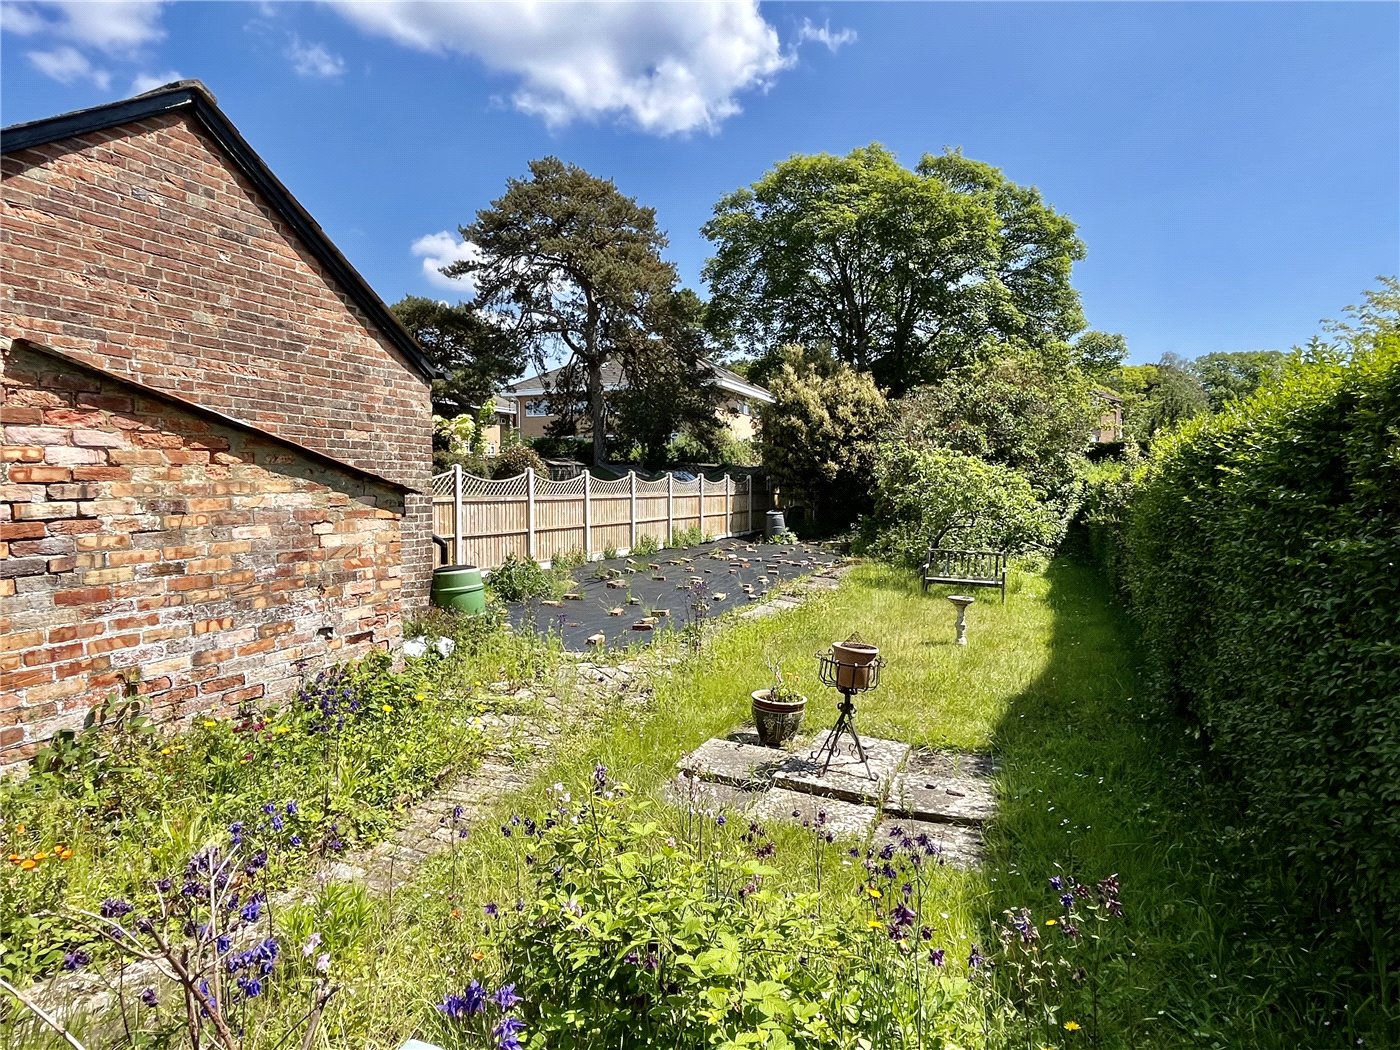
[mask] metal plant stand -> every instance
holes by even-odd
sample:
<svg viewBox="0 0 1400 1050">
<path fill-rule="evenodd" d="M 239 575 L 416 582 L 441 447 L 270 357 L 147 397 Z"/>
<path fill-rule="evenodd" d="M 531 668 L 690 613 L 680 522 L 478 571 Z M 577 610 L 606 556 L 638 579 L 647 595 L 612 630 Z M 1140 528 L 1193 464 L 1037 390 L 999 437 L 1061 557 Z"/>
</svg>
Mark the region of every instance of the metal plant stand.
<svg viewBox="0 0 1400 1050">
<path fill-rule="evenodd" d="M 861 761 L 869 780 L 877 779 L 870 766 L 856 727 L 854 696 L 877 687 L 880 669 L 885 662 L 878 655 L 868 662 L 859 664 L 848 663 L 838 660 L 834 650 L 816 653 L 819 663 L 819 677 L 822 683 L 837 689 L 843 697 L 838 707 L 838 719 L 822 744 L 811 756 L 814 761 L 822 761 L 821 775 L 826 775 L 832 760 L 840 749 L 842 736 L 849 736 L 850 742 L 846 749 Z M 857 639 L 853 635 L 849 642 Z"/>
</svg>

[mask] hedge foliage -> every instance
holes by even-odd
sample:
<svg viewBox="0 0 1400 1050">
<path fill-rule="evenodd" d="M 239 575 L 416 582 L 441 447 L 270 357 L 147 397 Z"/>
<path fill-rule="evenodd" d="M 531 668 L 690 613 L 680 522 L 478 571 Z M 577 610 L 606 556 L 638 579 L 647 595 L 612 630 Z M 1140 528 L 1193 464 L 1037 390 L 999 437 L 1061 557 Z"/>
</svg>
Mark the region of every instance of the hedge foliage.
<svg viewBox="0 0 1400 1050">
<path fill-rule="evenodd" d="M 1084 509 L 1097 550 L 1122 580 L 1143 635 L 1155 687 L 1197 721 L 1245 799 L 1258 846 L 1252 865 L 1279 865 L 1336 929 L 1370 936 L 1400 926 L 1400 338 L 1389 334 L 1350 360 L 1294 365 L 1283 382 L 1216 416 L 1196 420 L 1158 443 L 1142 469 L 1099 474 Z"/>
</svg>

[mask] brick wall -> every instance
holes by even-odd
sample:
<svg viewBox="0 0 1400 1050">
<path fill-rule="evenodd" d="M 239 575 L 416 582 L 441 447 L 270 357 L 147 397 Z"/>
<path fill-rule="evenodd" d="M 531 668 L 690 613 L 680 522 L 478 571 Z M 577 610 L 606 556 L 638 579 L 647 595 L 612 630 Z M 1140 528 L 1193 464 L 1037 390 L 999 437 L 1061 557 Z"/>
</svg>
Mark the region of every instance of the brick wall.
<svg viewBox="0 0 1400 1050">
<path fill-rule="evenodd" d="M 147 120 L 4 156 L 0 201 L 0 332 L 66 350 L 109 371 L 126 375 L 416 489 L 424 489 L 432 469 L 429 385 L 362 313 L 186 109 Z M 424 503 L 407 516 L 405 539 L 405 598 L 425 596 L 432 555 Z"/>
<path fill-rule="evenodd" d="M 19 345 L 4 352 L 0 497 L 0 756 L 0 766 L 24 759 L 55 730 L 78 726 L 91 703 L 133 681 L 157 718 L 184 719 L 198 712 L 284 699 L 306 669 L 399 640 L 404 492 L 327 462 L 272 438 L 223 423 L 124 381 Z"/>
</svg>

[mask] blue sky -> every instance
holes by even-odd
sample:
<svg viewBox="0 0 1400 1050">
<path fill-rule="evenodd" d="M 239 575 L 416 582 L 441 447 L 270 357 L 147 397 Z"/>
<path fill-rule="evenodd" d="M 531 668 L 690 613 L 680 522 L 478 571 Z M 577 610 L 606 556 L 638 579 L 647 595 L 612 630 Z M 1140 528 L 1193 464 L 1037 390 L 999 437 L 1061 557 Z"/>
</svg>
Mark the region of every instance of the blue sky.
<svg viewBox="0 0 1400 1050">
<path fill-rule="evenodd" d="M 551 153 L 607 177 L 656 211 L 684 280 L 696 287 L 709 247 L 698 231 L 717 200 L 795 152 L 841 152 L 879 140 L 912 166 L 922 153 L 953 145 L 1031 185 L 1077 222 L 1089 254 L 1074 273 L 1091 327 L 1124 333 L 1135 359 L 1293 345 L 1400 265 L 1400 4 L 754 4 L 552 5 L 373 3 L 5 3 L 0 118 L 10 124 L 107 101 L 178 76 L 202 78 L 234 122 L 387 302 L 409 293 L 455 298 L 427 269 L 461 251 L 455 232 L 536 157 Z"/>
</svg>

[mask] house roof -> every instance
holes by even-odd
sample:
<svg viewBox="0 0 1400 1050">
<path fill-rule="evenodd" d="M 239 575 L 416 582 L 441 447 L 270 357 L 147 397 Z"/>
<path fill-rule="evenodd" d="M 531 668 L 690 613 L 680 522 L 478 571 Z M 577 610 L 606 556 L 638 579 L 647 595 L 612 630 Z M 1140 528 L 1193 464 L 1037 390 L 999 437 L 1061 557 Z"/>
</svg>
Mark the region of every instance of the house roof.
<svg viewBox="0 0 1400 1050">
<path fill-rule="evenodd" d="M 282 218 L 370 320 L 421 375 L 431 380 L 441 374 L 370 286 L 220 110 L 211 91 L 199 80 L 181 80 L 129 99 L 0 129 L 0 152 L 11 153 L 139 121 L 170 112 L 185 111 L 191 114 Z"/>
<path fill-rule="evenodd" d="M 56 359 L 66 365 L 135 390 L 145 397 L 172 404 L 187 412 L 292 449 L 302 456 L 341 471 L 365 477 L 400 490 L 419 492 L 418 488 L 340 459 L 175 394 L 141 384 L 130 377 L 101 367 L 68 352 L 24 338 L 11 338 L 0 335 L 0 351 L 27 350 Z"/>
<path fill-rule="evenodd" d="M 728 393 L 765 403 L 772 403 L 775 399 L 769 390 L 749 382 L 734 372 L 707 360 L 706 365 L 714 372 L 716 385 Z M 521 380 L 507 386 L 504 393 L 513 397 L 538 397 L 552 392 L 554 380 L 565 368 L 559 367 Z M 606 361 L 601 368 L 604 391 L 622 389 L 625 383 L 621 366 L 613 361 Z"/>
</svg>

